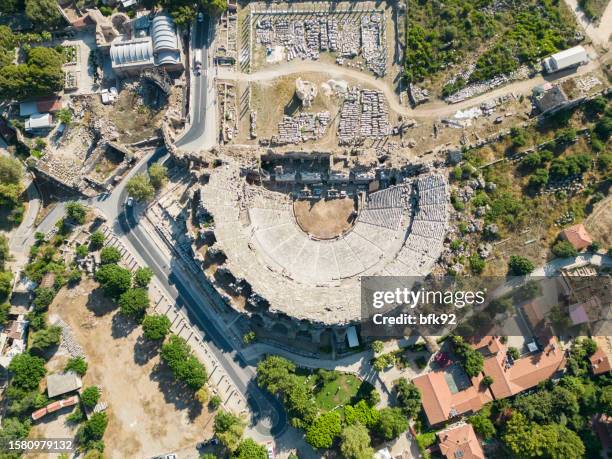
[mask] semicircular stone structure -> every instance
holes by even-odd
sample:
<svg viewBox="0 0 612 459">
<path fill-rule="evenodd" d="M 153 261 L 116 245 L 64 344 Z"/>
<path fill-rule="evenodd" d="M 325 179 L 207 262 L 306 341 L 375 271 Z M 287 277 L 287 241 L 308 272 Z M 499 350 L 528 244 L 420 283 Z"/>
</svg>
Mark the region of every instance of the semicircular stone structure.
<svg viewBox="0 0 612 459">
<path fill-rule="evenodd" d="M 208 183 L 202 187 L 202 204 L 214 217 L 216 246 L 226 254 L 226 267 L 237 277 L 245 279 L 256 292 L 270 302 L 270 311 L 283 313 L 295 318 L 326 324 L 342 324 L 358 320 L 360 313 L 360 277 L 371 275 L 390 276 L 427 275 L 440 255 L 447 227 L 448 213 L 448 186 L 443 176 L 436 174 L 423 175 L 395 186 L 371 193 L 360 203 L 358 216 L 352 229 L 333 240 L 319 240 L 309 237 L 297 224 L 293 214 L 291 198 L 284 194 L 272 191 L 260 186 L 249 185 L 236 167 L 226 165 L 213 170 Z"/>
</svg>

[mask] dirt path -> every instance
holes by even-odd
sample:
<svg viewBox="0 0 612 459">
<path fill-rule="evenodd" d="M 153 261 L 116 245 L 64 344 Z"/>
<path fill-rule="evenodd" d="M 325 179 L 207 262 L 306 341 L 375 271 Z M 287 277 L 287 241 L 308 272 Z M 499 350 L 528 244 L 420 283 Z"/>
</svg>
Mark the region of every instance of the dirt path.
<svg viewBox="0 0 612 459">
<path fill-rule="evenodd" d="M 591 39 L 593 43 L 608 49 L 610 46 L 609 40 L 612 33 L 612 0 L 608 3 L 606 8 L 603 13 L 598 25 L 594 24 L 584 13 L 578 5 L 578 0 L 564 0 L 569 9 L 572 11 L 577 21 L 585 32 L 587 36 Z"/>
<path fill-rule="evenodd" d="M 291 61 L 276 65 L 267 69 L 248 74 L 220 69 L 218 73 L 218 78 L 254 82 L 273 80 L 291 74 L 298 74 L 306 72 L 324 73 L 335 79 L 349 78 L 383 91 L 392 110 L 399 114 L 414 117 L 433 118 L 449 116 L 459 110 L 479 105 L 480 103 L 511 92 L 518 94 L 529 94 L 534 86 L 550 81 L 551 77 L 545 77 L 539 74 L 532 79 L 519 81 L 500 87 L 481 95 L 453 105 L 449 105 L 440 100 L 420 106 L 414 109 L 403 106 L 399 103 L 397 95 L 387 82 L 364 73 L 360 71 L 321 62 L 307 61 Z M 556 81 L 590 72 L 598 68 L 600 64 L 593 50 L 589 50 L 589 55 L 593 54 L 591 62 L 567 74 L 557 75 Z"/>
</svg>

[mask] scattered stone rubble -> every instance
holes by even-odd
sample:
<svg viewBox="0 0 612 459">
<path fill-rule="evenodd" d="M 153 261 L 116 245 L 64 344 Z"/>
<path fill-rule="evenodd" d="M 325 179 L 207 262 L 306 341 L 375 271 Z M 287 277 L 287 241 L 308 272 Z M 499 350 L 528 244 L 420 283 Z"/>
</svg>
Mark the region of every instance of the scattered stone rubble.
<svg viewBox="0 0 612 459">
<path fill-rule="evenodd" d="M 507 75 L 506 74 L 498 75 L 488 80 L 471 84 L 452 94 L 444 99 L 447 103 L 457 103 L 478 95 L 485 93 L 495 88 L 515 80 L 525 79 L 529 76 L 530 70 L 528 66 L 521 66 L 519 69 Z M 470 66 L 466 71 L 447 81 L 447 85 L 453 83 L 459 78 L 463 78 L 466 82 L 476 66 Z"/>
<path fill-rule="evenodd" d="M 272 137 L 272 143 L 277 145 L 294 144 L 311 140 L 316 140 L 322 137 L 326 132 L 331 118 L 329 112 L 326 111 L 317 113 L 308 113 L 302 112 L 292 117 L 288 116 L 284 116 L 278 126 L 279 135 Z"/>
<path fill-rule="evenodd" d="M 383 14 L 377 12 L 362 15 L 359 20 L 355 17 L 340 20 L 333 17 L 322 17 L 302 19 L 291 19 L 289 14 L 278 17 L 263 16 L 255 22 L 255 33 L 256 43 L 267 47 L 268 53 L 272 52 L 273 47 L 282 46 L 286 52 L 286 57 L 288 61 L 298 58 L 318 60 L 321 52 L 329 51 L 338 54 L 337 62 L 342 65 L 344 57 L 351 59 L 361 54 L 365 61 L 365 66 L 377 76 L 383 76 L 386 71 L 386 31 Z"/>
<path fill-rule="evenodd" d="M 339 145 L 357 145 L 367 138 L 379 139 L 390 135 L 391 131 L 388 114 L 388 110 L 382 91 L 366 89 L 360 89 L 354 86 L 348 93 L 341 108 L 340 115 L 340 120 L 338 128 Z"/>
</svg>

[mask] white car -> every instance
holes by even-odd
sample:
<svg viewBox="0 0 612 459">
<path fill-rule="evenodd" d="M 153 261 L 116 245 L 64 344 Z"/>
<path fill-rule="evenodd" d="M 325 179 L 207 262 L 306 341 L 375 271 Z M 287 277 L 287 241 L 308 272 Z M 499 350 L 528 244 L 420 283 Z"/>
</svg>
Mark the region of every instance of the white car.
<svg viewBox="0 0 612 459">
<path fill-rule="evenodd" d="M 126 206 L 128 207 L 132 207 L 133 203 L 133 197 L 129 196 L 126 202 Z"/>
<path fill-rule="evenodd" d="M 203 22 L 204 18 L 204 16 L 202 12 L 199 12 L 197 16 L 197 20 L 199 23 Z"/>
<path fill-rule="evenodd" d="M 201 75 L 202 65 L 200 63 L 196 63 L 194 67 L 194 74 L 197 76 Z"/>
</svg>

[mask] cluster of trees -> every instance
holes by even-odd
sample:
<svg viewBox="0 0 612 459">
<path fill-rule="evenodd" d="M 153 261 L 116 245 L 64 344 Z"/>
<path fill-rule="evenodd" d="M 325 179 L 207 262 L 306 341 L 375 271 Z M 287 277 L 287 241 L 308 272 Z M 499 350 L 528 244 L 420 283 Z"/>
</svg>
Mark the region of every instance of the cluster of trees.
<svg viewBox="0 0 612 459">
<path fill-rule="evenodd" d="M 195 19 L 197 10 L 203 10 L 212 15 L 218 15 L 227 9 L 227 3 L 221 0 L 161 0 L 160 4 L 169 10 L 175 22 L 179 25 L 186 25 Z"/>
<path fill-rule="evenodd" d="M 141 202 L 147 202 L 153 199 L 155 193 L 163 187 L 167 181 L 167 168 L 163 165 L 159 163 L 154 163 L 149 168 L 147 173 L 141 173 L 134 176 L 126 183 L 126 188 L 130 196 Z"/>
<path fill-rule="evenodd" d="M 372 456 L 371 438 L 376 437 L 387 440 L 395 439 L 408 428 L 408 420 L 417 410 L 415 403 L 420 403 L 420 396 L 413 386 L 405 381 L 397 387 L 401 408 L 385 408 L 378 410 L 375 406 L 380 399 L 374 388 L 371 394 L 367 394 L 359 400 L 344 406 L 344 420 L 337 410 L 324 412 L 319 412 L 314 397 L 313 387 L 304 383 L 304 379 L 297 375 L 295 364 L 279 356 L 268 356 L 257 365 L 257 381 L 259 385 L 281 398 L 291 418 L 291 422 L 294 426 L 305 429 L 307 442 L 315 448 L 329 449 L 339 440 L 342 456 L 351 459 L 360 459 Z M 337 376 L 332 372 L 320 370 L 316 376 L 316 381 L 322 381 Z"/>
<path fill-rule="evenodd" d="M 7 236 L 0 234 L 0 302 L 6 301 L 9 297 L 11 292 L 12 286 L 12 281 L 13 277 L 11 271 L 6 269 L 6 263 L 10 258 L 10 253 Z"/>
<path fill-rule="evenodd" d="M 0 156 L 0 214 L 5 222 L 11 225 L 19 224 L 22 220 L 24 211 L 24 206 L 21 199 L 22 194 L 24 190 L 23 179 L 23 168 L 21 164 L 17 159 L 7 156 Z"/>
<path fill-rule="evenodd" d="M 19 64 L 8 63 L 0 67 L 0 98 L 7 100 L 21 100 L 53 94 L 64 88 L 64 74 L 62 68 L 64 57 L 53 48 L 41 47 L 34 47 L 27 50 L 27 55 L 25 63 Z"/>
<path fill-rule="evenodd" d="M 475 350 L 472 346 L 465 342 L 461 336 L 452 336 L 451 339 L 454 351 L 460 359 L 463 368 L 468 376 L 473 377 L 477 376 L 483 370 L 484 359 L 481 353 Z"/>
<path fill-rule="evenodd" d="M 259 444 L 250 438 L 242 439 L 246 424 L 245 419 L 232 413 L 220 410 L 215 417 L 213 426 L 215 435 L 228 452 L 231 459 L 268 459 L 268 453 L 266 447 Z M 201 459 L 215 459 L 217 456 L 210 454 L 204 454 Z"/>
<path fill-rule="evenodd" d="M 4 14 L 9 15 L 21 12 L 25 12 L 26 16 L 36 29 L 53 29 L 61 25 L 62 18 L 58 8 L 58 4 L 52 0 L 0 0 L 0 14 Z"/>
<path fill-rule="evenodd" d="M 483 10 L 483 2 L 478 0 L 434 2 L 410 0 L 407 5 L 407 16 L 405 33 L 406 49 L 404 60 L 404 76 L 407 81 L 420 82 L 450 65 L 464 62 L 466 53 L 477 52 L 484 42 L 490 44 L 476 61 L 476 67 L 467 82 L 460 78 L 443 89 L 444 95 L 448 95 L 460 89 L 467 83 L 489 79 L 497 74 L 513 72 L 522 63 L 534 63 L 541 58 L 567 47 L 574 34 L 574 24 L 567 20 L 558 2 L 548 0 L 543 2 L 532 0 L 518 3 L 514 6 L 491 14 Z"/>
<path fill-rule="evenodd" d="M 171 335 L 168 341 L 162 345 L 160 357 L 169 366 L 177 380 L 184 383 L 191 389 L 195 391 L 203 387 L 207 380 L 208 376 L 205 366 L 196 358 L 187 342 L 182 338 L 175 335 Z"/>
</svg>

